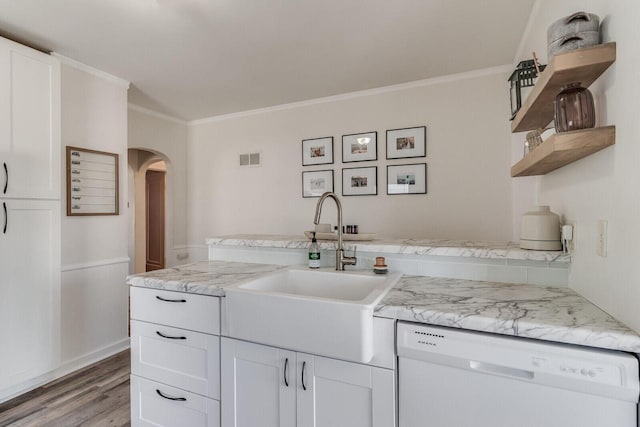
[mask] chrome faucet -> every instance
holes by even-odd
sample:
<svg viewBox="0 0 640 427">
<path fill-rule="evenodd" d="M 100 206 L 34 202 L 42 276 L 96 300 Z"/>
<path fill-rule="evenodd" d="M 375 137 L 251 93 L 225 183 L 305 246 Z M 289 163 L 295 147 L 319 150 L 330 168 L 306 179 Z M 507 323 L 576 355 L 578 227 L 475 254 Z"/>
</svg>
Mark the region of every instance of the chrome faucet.
<svg viewBox="0 0 640 427">
<path fill-rule="evenodd" d="M 356 265 L 357 259 L 355 249 L 353 257 L 344 256 L 344 251 L 342 245 L 343 234 L 342 229 L 342 207 L 337 195 L 332 192 L 324 192 L 321 196 L 317 203 L 314 221 L 314 225 L 319 225 L 322 207 L 325 200 L 330 197 L 335 201 L 337 208 L 337 219 L 338 239 L 338 243 L 336 251 L 336 271 L 344 271 L 344 265 Z"/>
</svg>

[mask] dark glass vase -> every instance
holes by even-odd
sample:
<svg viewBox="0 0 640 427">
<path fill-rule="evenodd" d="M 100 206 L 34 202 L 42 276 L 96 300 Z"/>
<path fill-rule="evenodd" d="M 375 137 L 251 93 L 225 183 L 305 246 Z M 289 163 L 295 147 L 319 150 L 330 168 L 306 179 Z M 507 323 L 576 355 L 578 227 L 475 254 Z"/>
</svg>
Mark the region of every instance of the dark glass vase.
<svg viewBox="0 0 640 427">
<path fill-rule="evenodd" d="M 556 132 L 564 132 L 590 128 L 595 127 L 595 109 L 593 97 L 591 93 L 588 89 L 581 86 L 581 83 L 573 83 L 566 86 L 556 97 L 554 103 L 554 119 Z"/>
</svg>

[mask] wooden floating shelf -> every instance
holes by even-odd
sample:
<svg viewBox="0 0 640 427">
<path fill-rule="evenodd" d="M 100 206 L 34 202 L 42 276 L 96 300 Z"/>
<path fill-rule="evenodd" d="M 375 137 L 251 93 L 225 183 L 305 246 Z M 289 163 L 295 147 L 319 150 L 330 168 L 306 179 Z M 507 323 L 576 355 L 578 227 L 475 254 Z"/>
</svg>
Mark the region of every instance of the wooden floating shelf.
<svg viewBox="0 0 640 427">
<path fill-rule="evenodd" d="M 539 76 L 538 80 L 516 116 L 512 122 L 512 132 L 519 132 L 543 128 L 553 120 L 554 112 L 553 102 L 556 96 L 567 84 L 579 82 L 585 87 L 589 87 L 616 59 L 616 43 L 612 42 L 559 54 L 553 57 L 545 69 Z"/>
<path fill-rule="evenodd" d="M 553 134 L 511 168 L 511 177 L 517 177 L 539 175 L 543 175 L 582 158 L 615 144 L 615 126 L 608 126 L 598 128 Z"/>
</svg>

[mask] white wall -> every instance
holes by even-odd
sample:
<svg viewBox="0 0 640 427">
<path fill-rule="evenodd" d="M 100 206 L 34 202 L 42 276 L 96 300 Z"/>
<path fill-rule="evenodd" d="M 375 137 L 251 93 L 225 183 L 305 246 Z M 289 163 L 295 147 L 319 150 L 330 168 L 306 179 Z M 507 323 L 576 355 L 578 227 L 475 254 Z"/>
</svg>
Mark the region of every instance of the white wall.
<svg viewBox="0 0 640 427">
<path fill-rule="evenodd" d="M 506 241 L 512 238 L 510 159 L 509 109 L 507 71 L 495 69 L 427 81 L 424 85 L 362 96 L 352 97 L 222 120 L 199 121 L 189 126 L 188 163 L 189 200 L 189 243 L 200 244 L 207 237 L 233 233 L 300 233 L 312 227 L 316 198 L 301 198 L 301 171 L 334 169 L 335 191 L 341 195 L 341 167 L 378 166 L 378 196 L 342 197 L 345 224 L 359 224 L 361 232 L 374 232 L 384 236 L 491 240 Z M 386 161 L 385 129 L 427 125 L 427 158 Z M 386 196 L 386 164 L 421 163 L 428 163 L 428 195 Z M 341 164 L 341 134 L 378 131 L 378 162 Z M 302 168 L 301 163 L 301 139 L 334 136 L 334 164 Z M 263 166 L 255 168 L 238 168 L 238 155 L 255 150 L 262 151 Z M 332 208 L 323 213 L 323 222 L 335 223 L 335 212 Z"/>
<path fill-rule="evenodd" d="M 518 60 L 525 59 L 533 49 L 537 52 L 542 62 L 546 64 L 546 29 L 551 22 L 576 11 L 583 10 L 599 15 L 602 21 L 603 41 L 617 41 L 617 62 L 590 88 L 596 100 L 598 125 L 616 125 L 616 145 L 551 173 L 526 184 L 534 196 L 524 196 L 543 204 L 548 204 L 566 219 L 577 221 L 577 245 L 572 264 L 569 284 L 593 302 L 636 330 L 640 332 L 640 311 L 637 306 L 640 299 L 640 265 L 638 261 L 640 236 L 640 121 L 637 116 L 640 109 L 640 85 L 638 85 L 640 25 L 640 3 L 635 0 L 567 0 L 560 2 L 552 0 L 538 0 L 531 17 L 530 30 L 523 40 Z M 597 220 L 608 220 L 608 255 L 605 259 L 596 255 L 596 232 Z"/>
<path fill-rule="evenodd" d="M 128 216 L 126 203 L 127 197 L 127 91 L 126 86 L 112 82 L 77 68 L 63 64 L 61 71 L 62 151 L 67 145 L 115 153 L 119 154 L 120 206 L 120 215 L 108 216 L 67 217 L 64 202 L 62 217 L 62 272 L 61 309 L 61 362 L 64 370 L 92 361 L 104 355 L 128 346 L 127 329 L 127 305 L 128 291 L 125 280 L 128 270 L 127 244 Z M 62 198 L 66 201 L 66 192 L 63 185 Z M 66 166 L 62 164 L 63 183 Z"/>
<path fill-rule="evenodd" d="M 161 155 L 167 166 L 166 258 L 167 267 L 192 261 L 189 259 L 178 260 L 176 255 L 186 252 L 187 234 L 187 201 L 187 161 L 186 157 L 187 149 L 187 126 L 185 122 L 168 117 L 134 106 L 129 106 L 128 112 L 129 116 L 128 134 L 129 142 L 129 148 L 147 150 Z M 144 199 L 137 202 L 144 204 Z M 141 264 L 136 260 L 136 265 Z"/>
</svg>

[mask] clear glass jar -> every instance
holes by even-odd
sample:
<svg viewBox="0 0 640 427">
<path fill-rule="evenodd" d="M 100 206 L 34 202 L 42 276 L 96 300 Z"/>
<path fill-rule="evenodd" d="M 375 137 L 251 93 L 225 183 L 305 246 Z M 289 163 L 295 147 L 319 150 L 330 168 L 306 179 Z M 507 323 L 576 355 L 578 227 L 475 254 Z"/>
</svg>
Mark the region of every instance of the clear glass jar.
<svg viewBox="0 0 640 427">
<path fill-rule="evenodd" d="M 590 91 L 586 88 L 582 87 L 580 82 L 567 85 L 563 89 L 556 97 L 554 101 L 554 119 L 556 132 L 564 132 L 595 127 L 595 107 L 593 97 Z"/>
</svg>

